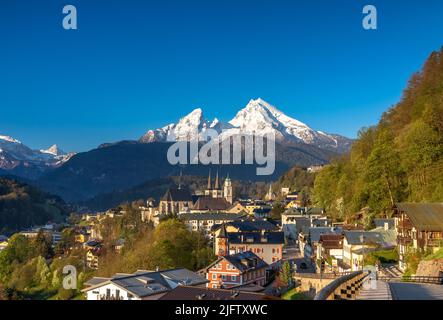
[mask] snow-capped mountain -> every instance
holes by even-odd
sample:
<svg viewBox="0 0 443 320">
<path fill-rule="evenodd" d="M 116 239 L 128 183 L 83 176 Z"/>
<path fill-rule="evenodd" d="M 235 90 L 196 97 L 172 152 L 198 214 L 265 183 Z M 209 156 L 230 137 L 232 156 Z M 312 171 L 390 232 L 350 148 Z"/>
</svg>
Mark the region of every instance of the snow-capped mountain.
<svg viewBox="0 0 443 320">
<path fill-rule="evenodd" d="M 58 167 L 70 159 L 73 155 L 73 153 L 68 154 L 62 151 L 55 145 L 46 150 L 34 150 L 28 147 L 18 140 L 8 136 L 0 135 L 0 169 L 11 170 L 21 166 L 26 167 L 30 167 L 43 170 L 49 167 Z"/>
<path fill-rule="evenodd" d="M 179 120 L 176 124 L 173 123 L 161 128 L 154 130 L 149 130 L 145 135 L 140 138 L 140 141 L 145 143 L 154 142 L 177 141 L 190 141 L 197 140 L 199 135 L 208 128 L 216 130 L 220 134 L 223 129 L 230 128 L 229 124 L 224 124 L 216 118 L 211 121 L 206 120 L 203 115 L 203 112 L 201 108 L 197 108 L 187 115 Z"/>
<path fill-rule="evenodd" d="M 171 124 L 162 128 L 154 130 L 150 130 L 139 140 L 142 142 L 159 142 L 183 140 L 196 140 L 198 136 L 196 133 L 201 134 L 207 128 L 216 129 L 221 139 L 237 134 L 259 134 L 274 133 L 277 141 L 281 143 L 303 143 L 338 152 L 344 152 L 348 150 L 353 140 L 339 135 L 329 134 L 319 131 L 314 130 L 304 123 L 297 120 L 286 115 L 275 107 L 260 98 L 255 100 L 250 100 L 246 107 L 240 110 L 233 119 L 227 123 L 223 123 L 217 119 L 210 121 L 204 120 L 202 108 L 196 109 L 186 116 L 179 120 L 178 124 Z"/>
<path fill-rule="evenodd" d="M 58 156 L 65 155 L 66 153 L 57 147 L 56 143 L 49 148 L 45 150 L 40 150 L 41 153 L 49 154 L 54 156 Z"/>
</svg>

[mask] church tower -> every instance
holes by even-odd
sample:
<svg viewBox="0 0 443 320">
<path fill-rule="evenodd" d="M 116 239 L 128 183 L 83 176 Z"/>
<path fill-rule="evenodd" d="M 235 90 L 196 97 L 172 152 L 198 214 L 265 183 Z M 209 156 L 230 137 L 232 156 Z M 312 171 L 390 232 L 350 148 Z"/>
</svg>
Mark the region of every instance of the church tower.
<svg viewBox="0 0 443 320">
<path fill-rule="evenodd" d="M 212 191 L 212 197 L 215 198 L 221 198 L 223 197 L 221 187 L 220 189 L 219 179 L 219 175 L 217 170 L 216 177 L 214 187 L 214 189 Z"/>
<path fill-rule="evenodd" d="M 275 200 L 275 195 L 272 190 L 272 183 L 269 188 L 269 190 L 267 194 L 266 195 L 266 200 L 270 201 Z"/>
<path fill-rule="evenodd" d="M 217 245 L 218 249 L 217 256 L 224 256 L 229 255 L 229 247 L 227 233 L 225 225 L 223 224 L 220 231 L 219 235 L 217 237 Z"/>
<path fill-rule="evenodd" d="M 209 171 L 207 187 L 204 193 L 206 197 L 207 196 L 212 196 L 212 192 L 211 177 L 211 171 Z"/>
<path fill-rule="evenodd" d="M 232 184 L 231 180 L 228 175 L 224 183 L 224 190 L 223 195 L 227 202 L 229 202 L 231 205 L 233 202 L 233 191 Z"/>
</svg>

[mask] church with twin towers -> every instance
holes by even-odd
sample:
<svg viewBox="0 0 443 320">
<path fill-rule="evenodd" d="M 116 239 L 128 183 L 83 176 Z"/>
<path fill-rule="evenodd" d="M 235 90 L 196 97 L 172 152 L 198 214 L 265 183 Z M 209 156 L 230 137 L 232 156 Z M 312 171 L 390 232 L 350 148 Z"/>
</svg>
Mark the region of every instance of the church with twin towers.
<svg viewBox="0 0 443 320">
<path fill-rule="evenodd" d="M 224 198 L 228 203 L 232 204 L 233 202 L 233 189 L 231 180 L 228 174 L 223 184 L 223 188 L 221 188 L 219 180 L 219 177 L 218 170 L 215 177 L 215 180 L 213 184 L 212 183 L 211 171 L 209 171 L 208 178 L 207 188 L 204 191 L 204 195 L 208 197 L 219 199 L 220 198 Z"/>
</svg>

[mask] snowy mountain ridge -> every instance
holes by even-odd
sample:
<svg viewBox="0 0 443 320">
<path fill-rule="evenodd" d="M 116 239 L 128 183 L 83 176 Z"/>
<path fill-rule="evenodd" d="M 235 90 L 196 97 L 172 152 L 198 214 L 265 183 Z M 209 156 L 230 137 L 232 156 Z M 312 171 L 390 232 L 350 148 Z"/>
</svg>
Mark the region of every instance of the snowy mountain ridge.
<svg viewBox="0 0 443 320">
<path fill-rule="evenodd" d="M 28 147 L 18 140 L 9 136 L 0 135 L 0 168 L 8 170 L 13 169 L 21 165 L 28 166 L 33 166 L 45 168 L 48 167 L 56 167 L 61 165 L 70 159 L 73 155 L 73 153 L 66 153 L 61 150 L 55 144 L 46 150 L 34 150 Z"/>
<path fill-rule="evenodd" d="M 202 109 L 198 108 L 179 120 L 176 124 L 173 123 L 161 128 L 153 130 L 148 130 L 146 134 L 141 137 L 139 141 L 145 143 L 156 142 L 179 141 L 193 141 L 197 139 L 199 134 L 203 133 L 206 128 L 215 129 L 219 135 L 219 138 L 223 139 L 236 134 L 255 134 L 264 135 L 268 133 L 274 133 L 277 141 L 283 143 L 303 143 L 339 152 L 340 153 L 349 150 L 352 140 L 339 135 L 329 134 L 319 131 L 314 130 L 304 123 L 288 116 L 269 103 L 260 98 L 255 100 L 250 100 L 246 107 L 238 111 L 234 118 L 227 123 L 223 123 L 216 118 L 212 121 L 209 121 L 204 118 Z"/>
</svg>

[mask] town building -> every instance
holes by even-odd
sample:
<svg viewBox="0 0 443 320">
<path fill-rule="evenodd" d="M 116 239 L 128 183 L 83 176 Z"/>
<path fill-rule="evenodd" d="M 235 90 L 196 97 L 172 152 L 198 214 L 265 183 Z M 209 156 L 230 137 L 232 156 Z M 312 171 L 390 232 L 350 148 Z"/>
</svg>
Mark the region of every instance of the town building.
<svg viewBox="0 0 443 320">
<path fill-rule="evenodd" d="M 317 248 L 317 260 L 321 260 L 324 261 L 324 265 L 325 267 L 324 272 L 339 272 L 343 271 L 343 242 L 344 236 L 341 234 L 322 234 L 318 243 Z"/>
<path fill-rule="evenodd" d="M 158 207 L 153 199 L 148 199 L 146 202 L 146 206 L 140 206 L 139 208 L 142 222 L 154 222 L 155 218 L 159 213 Z"/>
<path fill-rule="evenodd" d="M 94 247 L 96 248 L 91 248 L 87 250 L 86 255 L 86 265 L 91 269 L 97 270 L 99 267 L 99 263 L 100 257 L 102 253 L 102 247 Z"/>
<path fill-rule="evenodd" d="M 332 224 L 332 220 L 323 215 L 323 211 L 314 211 L 310 208 L 304 208 L 300 207 L 298 208 L 293 208 L 285 210 L 282 214 L 282 229 L 285 235 L 285 238 L 293 241 L 298 240 L 300 234 L 303 230 L 308 231 L 312 227 L 330 227 Z"/>
<path fill-rule="evenodd" d="M 180 188 L 169 188 L 159 202 L 159 210 L 160 214 L 165 215 L 175 214 L 176 215 L 181 212 L 188 212 L 193 205 L 193 200 L 191 194 L 188 190 Z"/>
<path fill-rule="evenodd" d="M 224 198 L 215 198 L 208 196 L 202 196 L 204 197 L 199 197 L 190 210 L 191 213 L 203 213 L 212 211 L 213 212 L 226 212 L 231 206 L 231 204 Z"/>
<path fill-rule="evenodd" d="M 184 268 L 178 268 L 161 271 L 154 271 L 140 270 L 132 274 L 116 274 L 109 278 L 95 277 L 85 283 L 86 288 L 82 290 L 86 295 L 87 300 L 156 300 L 160 298 L 168 292 L 176 288 L 181 285 L 190 286 L 203 286 L 208 282 L 205 278 L 191 271 Z"/>
<path fill-rule="evenodd" d="M 262 206 L 264 207 L 257 208 L 253 210 L 252 214 L 255 219 L 265 219 L 269 218 L 272 210 L 273 209 L 269 206 Z"/>
<path fill-rule="evenodd" d="M 225 211 L 228 213 L 242 213 L 247 214 L 248 212 L 248 210 L 241 202 L 237 201 L 230 207 Z"/>
<path fill-rule="evenodd" d="M 266 271 L 268 264 L 255 254 L 250 251 L 245 251 L 230 255 L 222 255 L 214 262 L 206 268 L 206 279 L 208 280 L 207 287 L 212 288 L 237 288 L 246 285 L 252 284 L 263 287 L 266 283 Z"/>
<path fill-rule="evenodd" d="M 349 266 L 351 271 L 363 270 L 365 262 L 365 257 L 369 252 L 373 252 L 379 250 L 385 250 L 392 249 L 396 246 L 397 234 L 396 230 L 379 228 L 369 231 L 344 231 L 343 250 L 343 263 Z"/>
<path fill-rule="evenodd" d="M 187 225 L 189 230 L 203 232 L 208 238 L 212 239 L 212 230 L 214 226 L 223 224 L 242 219 L 246 216 L 243 214 L 226 213 L 212 212 L 208 212 L 206 213 L 184 213 L 179 215 L 179 219 Z"/>
<path fill-rule="evenodd" d="M 254 231 L 228 232 L 224 224 L 218 232 L 214 242 L 214 253 L 217 255 L 224 255 L 228 254 L 230 255 L 250 251 L 258 256 L 273 268 L 278 268 L 281 262 L 283 256 L 284 236 L 283 232 L 277 232 L 261 230 L 260 232 Z"/>
<path fill-rule="evenodd" d="M 280 231 L 280 228 L 274 220 L 268 219 L 254 219 L 250 220 L 246 219 L 242 219 L 229 222 L 224 224 L 224 228 L 225 228 L 227 232 L 231 233 L 236 232 L 252 232 L 273 231 Z M 222 225 L 217 225 L 213 230 L 216 236 L 218 235 L 222 228 Z"/>
<path fill-rule="evenodd" d="M 299 234 L 299 240 L 300 252 L 302 252 L 304 257 L 308 262 L 315 263 L 317 262 L 317 251 L 318 245 L 320 241 L 320 237 L 323 235 L 338 234 L 342 234 L 342 229 L 338 227 L 311 227 Z"/>
<path fill-rule="evenodd" d="M 312 173 L 316 173 L 321 171 L 324 167 L 323 165 L 313 165 L 307 168 L 307 172 Z"/>
<path fill-rule="evenodd" d="M 207 197 L 218 199 L 222 198 L 223 199 L 230 205 L 234 204 L 233 203 L 233 196 L 234 198 L 233 191 L 232 182 L 228 175 L 224 182 L 223 189 L 221 187 L 219 181 L 219 176 L 217 171 L 216 177 L 214 183 L 214 185 L 212 185 L 211 176 L 211 172 L 209 172 L 208 179 L 207 188 L 204 190 L 204 194 L 206 198 Z"/>
<path fill-rule="evenodd" d="M 288 187 L 282 187 L 280 192 L 283 197 L 287 197 L 285 196 L 288 195 L 290 191 L 290 188 Z"/>
<path fill-rule="evenodd" d="M 397 203 L 394 208 L 396 220 L 396 229 L 398 234 L 397 243 L 399 250 L 399 268 L 403 270 L 407 268 L 406 257 L 409 250 L 415 250 L 422 251 L 429 250 L 433 251 L 443 247 L 443 203 Z"/>
</svg>

